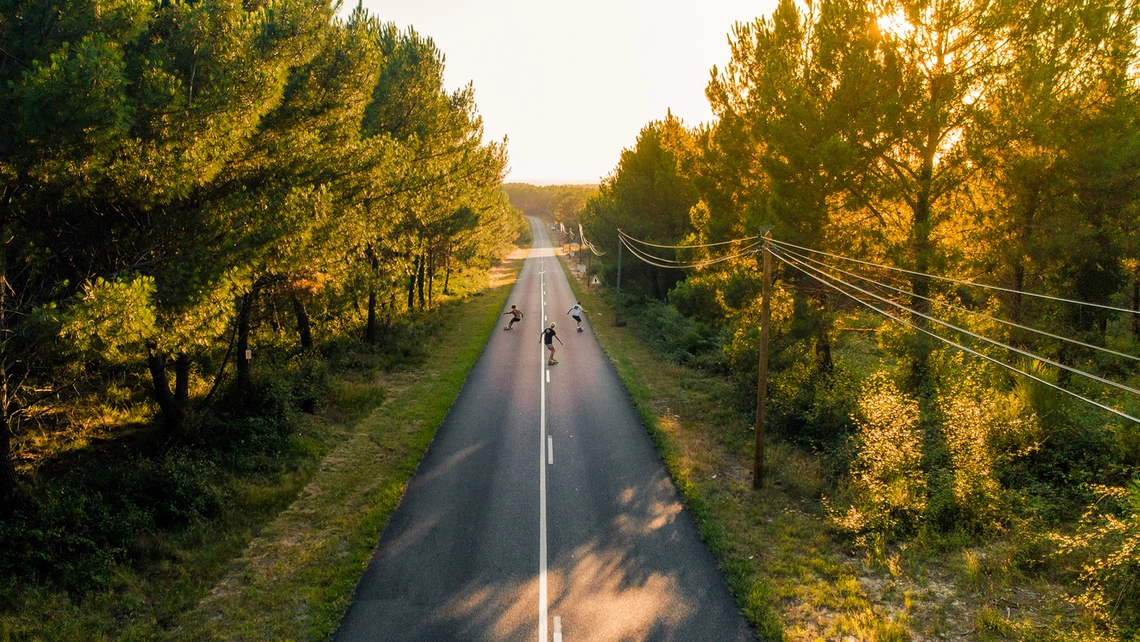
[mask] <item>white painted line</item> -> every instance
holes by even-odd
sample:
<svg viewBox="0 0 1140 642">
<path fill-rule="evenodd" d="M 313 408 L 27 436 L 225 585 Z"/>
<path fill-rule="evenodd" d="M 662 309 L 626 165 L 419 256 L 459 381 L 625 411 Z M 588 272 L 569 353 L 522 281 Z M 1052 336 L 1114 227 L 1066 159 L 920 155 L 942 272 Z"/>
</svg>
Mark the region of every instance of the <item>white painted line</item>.
<svg viewBox="0 0 1140 642">
<path fill-rule="evenodd" d="M 553 447 L 552 436 L 547 436 L 548 444 L 547 454 L 548 456 L 548 464 L 553 466 Z"/>
<path fill-rule="evenodd" d="M 540 343 L 540 414 L 540 458 L 539 463 L 540 473 L 539 486 L 540 498 L 539 551 L 539 605 L 538 638 L 539 642 L 547 642 L 548 638 L 547 551 L 546 465 L 546 417 L 546 372 L 544 348 Z M 545 303 L 544 296 L 541 311 L 545 320 Z"/>
<path fill-rule="evenodd" d="M 550 383 L 550 373 L 548 369 L 546 372 L 546 382 L 549 383 Z"/>
<path fill-rule="evenodd" d="M 554 623 L 553 642 L 562 642 L 561 620 L 559 616 L 554 616 Z"/>
</svg>

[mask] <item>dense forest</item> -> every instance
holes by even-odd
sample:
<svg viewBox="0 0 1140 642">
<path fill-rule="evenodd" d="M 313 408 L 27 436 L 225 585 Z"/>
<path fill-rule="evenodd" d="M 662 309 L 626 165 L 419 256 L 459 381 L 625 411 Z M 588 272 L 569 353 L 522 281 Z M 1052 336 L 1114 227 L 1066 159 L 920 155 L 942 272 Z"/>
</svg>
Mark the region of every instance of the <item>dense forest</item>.
<svg viewBox="0 0 1140 642">
<path fill-rule="evenodd" d="M 318 0 L 163 2 L 134 0 L 60 2 L 17 0 L 0 3 L 0 572 L 7 592 L 20 580 L 78 590 L 106 584 L 110 562 L 147 553 L 146 534 L 216 513 L 222 497 L 215 482 L 222 471 L 268 465 L 250 453 L 278 451 L 296 431 L 288 417 L 314 408 L 327 359 L 353 345 L 374 353 L 405 348 L 399 333 L 453 290 L 463 273 L 485 271 L 528 227 L 501 192 L 507 160 L 504 142 L 485 142 L 472 86 L 449 92 L 443 84 L 444 57 L 428 37 L 384 23 L 360 8 L 338 19 L 337 6 Z M 87 466 L 83 447 L 96 435 L 106 454 Z"/>
<path fill-rule="evenodd" d="M 934 552 L 1001 542 L 1001 559 L 1024 572 L 1072 587 L 1071 598 L 1108 639 L 1136 639 L 1140 626 L 1140 312 L 1140 255 L 1140 101 L 1137 71 L 1140 4 L 1130 0 L 1033 0 L 894 2 L 782 0 L 771 16 L 733 27 L 729 63 L 714 70 L 706 91 L 716 119 L 692 128 L 671 115 L 648 124 L 580 214 L 587 238 L 605 252 L 593 265 L 612 284 L 623 253 L 622 291 L 630 294 L 632 324 L 667 357 L 736 381 L 741 414 L 756 409 L 761 280 L 759 236 L 770 230 L 774 280 L 768 418 L 777 440 L 814 458 L 825 478 L 815 509 L 850 548 L 882 561 L 902 550 Z"/>
</svg>

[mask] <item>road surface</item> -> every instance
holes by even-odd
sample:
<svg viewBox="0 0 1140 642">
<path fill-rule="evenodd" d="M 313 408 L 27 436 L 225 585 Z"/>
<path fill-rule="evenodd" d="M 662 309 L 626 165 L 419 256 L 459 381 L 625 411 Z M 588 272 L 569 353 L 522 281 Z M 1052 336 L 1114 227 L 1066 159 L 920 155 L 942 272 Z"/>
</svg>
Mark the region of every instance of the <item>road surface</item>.
<svg viewBox="0 0 1140 642">
<path fill-rule="evenodd" d="M 535 242 L 507 303 L 520 307 L 527 316 L 510 331 L 494 331 L 381 536 L 379 544 L 334 638 L 338 642 L 387 640 L 444 641 L 538 640 L 543 642 L 630 641 L 731 641 L 755 639 L 713 558 L 702 543 L 623 387 L 585 321 L 585 332 L 577 333 L 567 311 L 575 302 L 542 222 L 530 219 Z M 558 323 L 557 365 L 547 366 L 539 332 L 552 321 Z"/>
</svg>

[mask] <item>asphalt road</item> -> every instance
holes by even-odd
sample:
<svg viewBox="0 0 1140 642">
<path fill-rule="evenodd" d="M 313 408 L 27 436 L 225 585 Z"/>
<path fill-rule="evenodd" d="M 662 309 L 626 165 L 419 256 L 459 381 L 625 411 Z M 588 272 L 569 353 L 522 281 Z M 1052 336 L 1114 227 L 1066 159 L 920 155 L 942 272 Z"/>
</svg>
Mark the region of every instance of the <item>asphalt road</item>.
<svg viewBox="0 0 1140 642">
<path fill-rule="evenodd" d="M 531 219 L 535 243 L 506 304 L 516 304 L 527 316 L 510 332 L 495 330 L 384 530 L 334 639 L 340 642 L 386 640 L 539 640 L 543 642 L 628 641 L 730 641 L 755 639 L 713 558 L 702 543 L 626 393 L 586 322 L 580 334 L 566 313 L 575 300 L 541 222 Z M 547 367 L 539 332 L 550 320 L 558 323 L 557 365 Z"/>
</svg>

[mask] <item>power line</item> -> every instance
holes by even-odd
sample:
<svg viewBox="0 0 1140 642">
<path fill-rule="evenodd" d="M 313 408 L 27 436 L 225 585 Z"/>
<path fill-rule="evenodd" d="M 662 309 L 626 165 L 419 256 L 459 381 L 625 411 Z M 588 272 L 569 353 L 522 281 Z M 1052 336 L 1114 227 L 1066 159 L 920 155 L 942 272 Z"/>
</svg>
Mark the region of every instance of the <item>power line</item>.
<svg viewBox="0 0 1140 642">
<path fill-rule="evenodd" d="M 664 269 L 687 269 L 698 268 L 754 254 L 757 248 L 762 245 L 762 241 L 752 244 L 739 253 L 688 264 L 681 264 L 671 259 L 664 259 L 650 255 L 632 245 L 623 237 L 619 237 L 620 242 L 637 258 L 646 263 Z M 675 264 L 665 263 L 667 261 Z"/>
<path fill-rule="evenodd" d="M 1087 348 L 1099 351 L 1135 361 L 1140 362 L 1140 357 L 1110 349 L 1024 325 L 959 306 L 914 293 L 826 263 L 783 248 L 781 251 L 805 261 L 837 271 L 848 276 L 868 282 L 904 295 L 924 300 L 988 320 Z"/>
<path fill-rule="evenodd" d="M 649 243 L 630 236 L 619 228 L 619 240 L 638 258 L 645 262 L 662 268 L 675 269 L 699 267 L 747 255 L 750 251 L 762 244 L 758 237 L 751 237 L 744 239 L 716 243 L 704 245 L 682 246 L 668 246 Z M 676 249 L 709 247 L 751 241 L 755 241 L 742 252 L 735 255 L 697 261 L 684 261 L 656 256 L 643 249 L 634 247 L 630 241 L 651 247 L 668 248 Z"/>
<path fill-rule="evenodd" d="M 781 246 L 785 246 L 816 254 L 878 268 L 969 286 L 1038 298 L 1097 308 L 1134 315 L 1140 314 L 1138 311 L 1101 304 L 1058 297 L 986 284 L 968 281 L 924 273 L 897 267 L 880 264 L 813 249 L 778 240 L 772 238 L 772 242 Z"/>
<path fill-rule="evenodd" d="M 601 256 L 605 254 L 605 252 L 600 251 L 595 247 L 593 243 L 586 239 L 584 235 L 584 231 L 580 222 L 579 223 L 579 233 L 581 241 L 588 247 L 595 256 Z"/>
<path fill-rule="evenodd" d="M 639 244 L 651 247 L 667 249 L 688 249 L 712 247 L 750 241 L 760 238 L 759 236 L 745 237 L 747 238 L 704 244 L 682 245 L 665 245 L 650 243 L 630 236 L 619 228 L 618 230 L 619 234 Z"/>
<path fill-rule="evenodd" d="M 1032 353 L 960 327 L 868 291 L 837 278 L 794 258 L 788 259 L 798 264 L 801 270 L 812 270 L 829 278 L 840 282 L 853 289 L 878 300 L 906 311 L 914 315 L 974 338 L 1011 351 L 1026 357 L 1038 360 L 1049 365 L 1125 391 L 1140 397 L 1140 391 L 1124 384 L 1092 374 Z"/>
<path fill-rule="evenodd" d="M 823 273 L 793 258 L 773 252 L 774 256 L 789 265 L 800 268 L 807 275 L 876 312 L 904 325 L 978 357 L 1029 378 L 1133 422 L 1140 424 L 1140 419 L 1116 409 L 1086 397 L 1024 371 L 1004 362 L 939 335 L 877 307 L 807 270 Z M 920 316 L 928 317 L 894 302 L 876 296 L 833 276 L 824 274 L 829 278 L 850 288 L 872 295 L 893 305 L 903 308 Z M 1126 390 L 1135 394 L 1140 393 L 1120 384 L 1077 370 L 1065 367 L 1065 369 Z M 1033 359 L 1054 365 L 1058 365 L 1049 360 L 1014 349 Z M 1003 345 L 983 337 L 979 337 L 983 340 Z M 950 325 L 935 319 L 930 319 L 945 325 Z M 972 336 L 979 336 L 969 332 L 963 331 Z"/>
<path fill-rule="evenodd" d="M 1107 405 L 1088 398 L 987 355 L 939 335 L 881 309 L 857 297 L 828 281 L 808 272 L 804 272 L 810 277 L 852 299 L 866 307 L 903 325 L 928 335 L 963 351 L 1028 378 L 1135 423 L 1140 424 L 1140 419 Z M 796 260 L 772 251 L 772 255 L 789 265 Z M 853 287 L 839 279 L 835 280 L 849 287 Z"/>
</svg>

